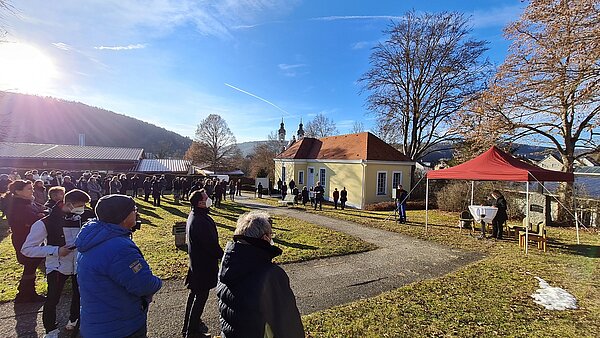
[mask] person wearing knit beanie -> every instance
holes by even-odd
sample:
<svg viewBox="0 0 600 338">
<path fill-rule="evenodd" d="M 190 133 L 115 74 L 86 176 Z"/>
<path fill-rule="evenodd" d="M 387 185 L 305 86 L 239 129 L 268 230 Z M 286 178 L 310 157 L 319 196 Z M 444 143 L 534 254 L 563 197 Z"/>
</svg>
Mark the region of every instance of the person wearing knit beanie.
<svg viewBox="0 0 600 338">
<path fill-rule="evenodd" d="M 104 196 L 99 199 L 95 209 L 96 214 L 99 220 L 108 223 L 120 225 L 130 228 L 135 225 L 135 217 L 133 217 L 133 224 L 129 224 L 132 222 L 126 222 L 126 224 L 120 224 L 126 221 L 132 221 L 128 218 L 132 212 L 136 210 L 135 201 L 130 197 L 126 195 L 113 194 Z"/>
<path fill-rule="evenodd" d="M 132 239 L 132 230 L 136 223 L 137 212 L 134 200 L 128 196 L 115 194 L 104 196 L 99 199 L 95 209 L 97 218 L 86 223 L 74 242 L 79 252 L 77 263 L 77 280 L 79 284 L 81 304 L 80 331 L 82 336 L 88 338 L 123 337 L 147 337 L 147 313 L 153 296 L 162 286 L 162 280 L 153 274 L 141 251 Z"/>
</svg>

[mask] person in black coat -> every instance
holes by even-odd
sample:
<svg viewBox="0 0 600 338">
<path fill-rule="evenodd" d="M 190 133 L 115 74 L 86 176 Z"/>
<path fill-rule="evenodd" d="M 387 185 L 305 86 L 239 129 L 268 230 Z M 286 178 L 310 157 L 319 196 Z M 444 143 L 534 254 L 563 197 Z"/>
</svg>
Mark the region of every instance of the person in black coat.
<svg viewBox="0 0 600 338">
<path fill-rule="evenodd" d="M 403 223 L 407 222 L 406 221 L 406 212 L 408 195 L 407 191 L 403 189 L 403 186 L 399 184 L 396 190 L 396 202 L 397 210 L 399 218 L 398 217 L 398 222 Z"/>
<path fill-rule="evenodd" d="M 189 260 L 189 267 L 185 283 L 190 292 L 187 301 L 186 310 L 182 332 L 185 337 L 195 337 L 208 332 L 208 329 L 201 319 L 202 313 L 209 294 L 209 290 L 217 286 L 218 266 L 218 261 L 223 255 L 223 251 L 218 242 L 218 235 L 215 222 L 209 215 L 211 201 L 205 191 L 201 189 L 193 192 L 189 199 L 192 209 L 187 221 L 187 236 Z"/>
<path fill-rule="evenodd" d="M 162 187 L 159 179 L 155 177 L 153 177 L 152 182 L 152 189 L 153 205 L 156 206 L 160 206 L 161 196 Z"/>
<path fill-rule="evenodd" d="M 345 187 L 344 186 L 342 190 L 340 193 L 340 197 L 341 209 L 344 210 L 347 200 L 347 195 L 348 193 Z"/>
<path fill-rule="evenodd" d="M 215 205 L 215 207 L 221 207 L 221 202 L 223 195 L 223 187 L 220 183 L 216 183 L 214 187 Z"/>
<path fill-rule="evenodd" d="M 280 255 L 283 251 L 274 245 L 271 221 L 268 213 L 261 211 L 253 211 L 243 215 L 238 219 L 232 242 L 227 244 L 219 273 L 219 281 L 217 287 L 222 338 L 234 338 L 238 337 L 251 338 L 276 337 L 297 338 L 304 337 L 304 331 L 294 294 L 290 286 L 289 278 L 284 270 L 271 260 Z"/>
<path fill-rule="evenodd" d="M 144 194 L 144 198 L 145 202 L 148 202 L 150 194 L 151 194 L 152 190 L 152 182 L 150 181 L 150 177 L 146 177 L 144 180 L 143 184 Z"/>
<path fill-rule="evenodd" d="M 494 190 L 491 195 L 495 200 L 494 205 L 498 210 L 493 220 L 492 219 L 493 232 L 492 236 L 498 239 L 502 239 L 503 233 L 503 225 L 508 218 L 507 213 L 507 201 L 499 190 Z"/>
<path fill-rule="evenodd" d="M 304 207 L 309 200 L 309 192 L 306 186 L 304 186 L 301 192 L 302 205 L 303 203 Z"/>
<path fill-rule="evenodd" d="M 322 210 L 322 204 L 324 197 L 324 189 L 320 182 L 317 182 L 317 184 L 315 188 L 314 187 L 315 199 L 314 210 L 318 209 L 317 208 L 317 204 L 319 205 L 319 209 Z"/>
</svg>

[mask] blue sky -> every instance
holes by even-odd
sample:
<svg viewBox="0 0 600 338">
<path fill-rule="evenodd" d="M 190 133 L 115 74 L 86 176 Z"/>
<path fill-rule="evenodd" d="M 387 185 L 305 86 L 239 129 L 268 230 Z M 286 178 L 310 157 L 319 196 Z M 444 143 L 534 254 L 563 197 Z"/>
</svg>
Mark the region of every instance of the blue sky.
<svg viewBox="0 0 600 338">
<path fill-rule="evenodd" d="M 498 65 L 505 57 L 509 43 L 503 39 L 502 30 L 506 24 L 517 19 L 527 3 L 516 1 L 311 1 L 227 0 L 221 1 L 163 0 L 64 0 L 51 2 L 38 0 L 13 0 L 14 14 L 4 13 L 0 22 L 8 32 L 5 43 L 0 43 L 0 89 L 52 96 L 100 107 L 149 122 L 192 138 L 197 124 L 209 114 L 216 113 L 224 118 L 239 142 L 264 139 L 285 119 L 288 139 L 296 130 L 301 117 L 305 123 L 321 112 L 335 122 L 341 134 L 350 132 L 354 121 L 362 121 L 367 129 L 373 127 L 374 121 L 365 108 L 366 94 L 360 94 L 361 85 L 356 81 L 369 67 L 368 58 L 374 45 L 385 38 L 382 32 L 393 19 L 413 9 L 420 12 L 459 11 L 472 16 L 473 37 L 491 42 L 486 56 Z"/>
</svg>

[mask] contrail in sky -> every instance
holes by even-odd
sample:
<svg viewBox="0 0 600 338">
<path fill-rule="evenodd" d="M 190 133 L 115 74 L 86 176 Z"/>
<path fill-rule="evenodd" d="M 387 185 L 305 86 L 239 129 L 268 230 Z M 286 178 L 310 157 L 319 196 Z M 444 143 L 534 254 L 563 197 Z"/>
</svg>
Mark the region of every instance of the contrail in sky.
<svg viewBox="0 0 600 338">
<path fill-rule="evenodd" d="M 227 83 L 225 83 L 223 84 L 233 89 L 253 97 L 258 99 L 276 108 L 282 112 L 289 116 L 290 115 L 289 113 L 273 103 L 267 100 L 256 95 L 236 87 Z"/>
</svg>

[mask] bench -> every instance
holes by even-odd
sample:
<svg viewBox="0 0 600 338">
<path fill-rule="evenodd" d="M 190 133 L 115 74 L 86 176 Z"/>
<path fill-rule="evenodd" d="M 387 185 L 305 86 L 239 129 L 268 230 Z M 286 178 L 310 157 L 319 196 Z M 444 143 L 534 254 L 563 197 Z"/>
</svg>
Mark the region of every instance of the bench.
<svg viewBox="0 0 600 338">
<path fill-rule="evenodd" d="M 283 200 L 279 200 L 278 203 L 281 206 L 288 206 L 292 205 L 292 207 L 295 203 L 294 202 L 294 195 L 292 194 L 287 194 Z"/>
<path fill-rule="evenodd" d="M 535 227 L 531 225 L 533 231 L 529 232 L 527 235 L 528 240 L 531 241 L 537 242 L 537 246 L 539 250 L 547 251 L 546 247 L 547 243 L 547 238 L 545 226 L 545 222 L 539 222 Z M 522 249 L 527 244 L 525 239 L 526 235 L 525 231 L 519 231 L 519 244 Z M 537 229 L 534 228 L 537 227 Z"/>
</svg>

